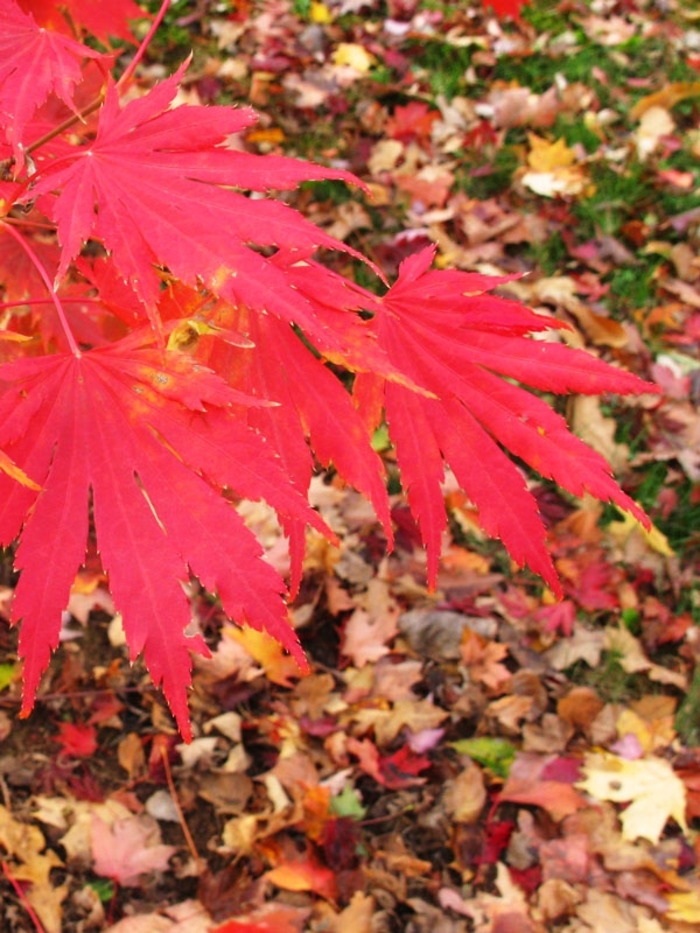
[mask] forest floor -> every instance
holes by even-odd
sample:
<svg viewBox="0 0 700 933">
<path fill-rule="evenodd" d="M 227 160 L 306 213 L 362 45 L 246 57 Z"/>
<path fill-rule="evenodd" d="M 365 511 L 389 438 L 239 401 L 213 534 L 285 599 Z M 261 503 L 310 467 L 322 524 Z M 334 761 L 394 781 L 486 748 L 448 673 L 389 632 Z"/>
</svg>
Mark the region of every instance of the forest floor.
<svg viewBox="0 0 700 933">
<path fill-rule="evenodd" d="M 700 166 L 700 13 L 691 1 L 537 0 L 517 20 L 470 3 L 406 0 L 246 0 L 229 4 L 176 0 L 140 74 L 144 89 L 194 53 L 180 100 L 199 103 L 250 103 L 261 117 L 241 143 L 254 152 L 285 153 L 349 169 L 367 182 L 371 198 L 335 182 L 307 184 L 287 198 L 314 222 L 375 260 L 392 278 L 402 259 L 434 241 L 440 266 L 517 276 L 502 291 L 569 324 L 566 341 L 659 383 L 662 397 L 552 399 L 586 441 L 610 460 L 620 482 L 649 512 L 651 533 L 611 508 L 566 497 L 538 476 L 529 479 L 549 528 L 549 543 L 566 595 L 559 603 L 535 577 L 514 567 L 500 545 L 484 538 L 468 501 L 446 480 L 451 519 L 435 593 L 426 590 L 424 555 L 397 486 L 392 502 L 398 545 L 390 556 L 369 505 L 329 473 L 315 478 L 310 497 L 341 539 L 337 548 L 311 535 L 304 584 L 292 610 L 312 671 L 304 677 L 271 639 L 228 623 L 208 595 L 193 593 L 193 606 L 214 656 L 197 662 L 191 705 L 196 739 L 183 746 L 161 697 L 138 664 L 130 665 L 104 578 L 87 568 L 76 583 L 62 639 L 31 717 L 20 721 L 16 633 L 0 620 L 0 904 L 6 933 L 403 933 L 652 933 L 697 930 L 700 923 Z M 241 507 L 277 567 L 286 565 L 285 543 L 269 511 L 257 505 Z M 4 573 L 0 609 L 10 604 L 13 578 Z M 338 254 L 327 259 L 347 274 L 352 260 Z"/>
</svg>

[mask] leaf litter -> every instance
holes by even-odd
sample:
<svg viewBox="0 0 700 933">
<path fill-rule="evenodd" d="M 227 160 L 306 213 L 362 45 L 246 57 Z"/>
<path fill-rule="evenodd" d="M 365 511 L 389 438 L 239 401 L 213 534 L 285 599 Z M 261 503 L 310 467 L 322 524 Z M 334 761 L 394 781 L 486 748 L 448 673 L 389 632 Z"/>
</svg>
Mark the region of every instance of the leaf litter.
<svg viewBox="0 0 700 933">
<path fill-rule="evenodd" d="M 432 241 L 440 263 L 473 272 L 530 273 L 502 289 L 572 326 L 561 338 L 663 383 L 665 396 L 579 412 L 590 445 L 618 462 L 655 521 L 651 534 L 617 515 L 601 528 L 599 507 L 566 499 L 531 477 L 564 598 L 560 603 L 482 538 L 472 503 L 452 493 L 449 470 L 432 502 L 449 506 L 449 524 L 435 523 L 430 569 L 401 501 L 391 503 L 397 549 L 381 560 L 377 524 L 332 474 L 313 480 L 321 513 L 340 543 L 313 538 L 292 615 L 312 670 L 305 678 L 264 635 L 222 627 L 220 605 L 196 590 L 187 596 L 213 657 L 196 659 L 192 698 L 195 741 L 185 747 L 138 662 L 131 665 L 111 622 L 114 610 L 105 594 L 85 609 L 79 585 L 33 719 L 19 721 L 18 669 L 2 689 L 7 720 L 0 753 L 2 890 L 7 930 L 26 930 L 31 910 L 44 930 L 155 931 L 484 931 L 690 930 L 700 919 L 698 819 L 700 815 L 699 693 L 697 621 L 697 532 L 678 529 L 683 513 L 698 515 L 697 363 L 700 268 L 678 248 L 696 244 L 694 204 L 678 197 L 698 175 L 674 154 L 698 149 L 686 103 L 696 99 L 698 82 L 653 76 L 612 79 L 606 62 L 629 67 L 635 37 L 676 44 L 692 70 L 694 50 L 683 37 L 685 8 L 663 16 L 641 3 L 561 12 L 574 32 L 537 30 L 518 3 L 499 3 L 501 21 L 458 4 L 444 13 L 410 1 L 390 3 L 386 21 L 353 3 L 291 4 L 276 0 L 224 17 L 191 21 L 196 34 L 218 36 L 218 56 L 198 65 L 189 90 L 200 101 L 212 84 L 265 108 L 261 135 L 249 137 L 252 152 L 294 146 L 314 107 L 325 106 L 339 128 L 320 156 L 363 177 L 375 199 L 329 235 L 371 247 L 388 270 Z M 600 50 L 590 86 L 560 75 L 500 79 L 494 71 L 536 50 L 545 64 L 573 55 L 583 36 Z M 596 201 L 602 180 L 630 172 L 638 159 L 659 202 L 642 217 L 613 216 L 616 208 Z M 474 47 L 468 83 L 436 89 L 420 45 L 454 51 Z M 628 301 L 617 274 L 646 267 L 657 256 L 644 300 Z M 315 195 L 312 186 L 300 195 L 310 219 L 337 225 L 338 206 Z M 279 559 L 280 526 L 260 512 L 250 521 L 273 561 Z M 557 240 L 562 257 L 555 277 L 543 245 Z M 4 624 L 0 636 L 11 662 L 15 636 Z M 346 100 L 361 130 L 353 136 L 340 101 Z M 580 119 L 594 138 L 574 139 L 572 121 Z M 380 65 L 389 73 L 388 94 L 375 79 Z M 654 373 L 650 349 L 667 354 Z M 619 423 L 632 422 L 634 434 L 620 439 Z M 425 588 L 428 571 L 437 578 L 435 594 Z M 588 204 L 598 212 L 586 228 Z"/>
</svg>

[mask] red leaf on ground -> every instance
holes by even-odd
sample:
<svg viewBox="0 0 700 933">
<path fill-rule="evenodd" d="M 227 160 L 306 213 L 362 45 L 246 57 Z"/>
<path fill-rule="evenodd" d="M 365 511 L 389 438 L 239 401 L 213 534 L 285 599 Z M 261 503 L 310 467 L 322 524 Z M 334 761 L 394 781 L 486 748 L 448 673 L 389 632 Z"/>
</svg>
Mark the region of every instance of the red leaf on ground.
<svg viewBox="0 0 700 933">
<path fill-rule="evenodd" d="M 97 749 L 97 734 L 94 726 L 64 722 L 59 724 L 59 732 L 55 739 L 61 746 L 61 753 L 71 757 L 91 757 Z"/>
</svg>

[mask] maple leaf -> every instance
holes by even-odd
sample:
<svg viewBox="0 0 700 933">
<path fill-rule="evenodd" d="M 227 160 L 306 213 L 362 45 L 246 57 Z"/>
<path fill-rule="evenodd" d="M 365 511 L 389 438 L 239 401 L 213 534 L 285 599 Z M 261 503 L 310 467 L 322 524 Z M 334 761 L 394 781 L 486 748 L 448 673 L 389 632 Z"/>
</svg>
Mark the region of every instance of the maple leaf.
<svg viewBox="0 0 700 933">
<path fill-rule="evenodd" d="M 175 853 L 177 847 L 153 843 L 154 834 L 159 839 L 158 825 L 149 817 L 131 817 L 121 820 L 117 820 L 110 826 L 94 813 L 91 826 L 92 852 L 94 860 L 93 869 L 96 874 L 110 878 L 122 885 L 129 886 L 137 885 L 142 874 L 153 871 L 163 871 L 167 869 L 170 857 Z"/>
<path fill-rule="evenodd" d="M 382 461 L 372 448 L 369 433 L 343 384 L 286 324 L 269 315 L 250 314 L 243 306 L 236 309 L 227 307 L 211 320 L 221 322 L 248 337 L 252 347 L 240 349 L 222 342 L 209 359 L 216 371 L 229 373 L 232 384 L 246 393 L 268 399 L 277 404 L 248 409 L 248 422 L 269 440 L 278 454 L 288 474 L 300 490 L 308 490 L 315 464 L 310 445 L 317 460 L 327 468 L 332 463 L 342 477 L 370 499 L 391 543 L 392 529 Z M 305 542 L 298 527 L 284 526 L 290 539 L 292 563 L 291 591 L 295 592 L 299 584 Z M 339 338 L 345 345 L 347 333 Z"/>
<path fill-rule="evenodd" d="M 466 626 L 463 631 L 460 648 L 462 660 L 468 670 L 470 680 L 475 683 L 482 683 L 490 690 L 494 692 L 501 690 L 511 677 L 510 672 L 502 662 L 508 655 L 508 650 L 507 646 L 488 640 Z"/>
<path fill-rule="evenodd" d="M 85 58 L 102 59 L 102 55 L 69 37 L 40 27 L 32 16 L 22 11 L 13 0 L 0 0 L 0 113 L 7 140 L 11 143 L 19 166 L 23 164 L 22 146 L 24 129 L 36 110 L 50 94 L 54 94 L 73 111 L 73 90 L 81 78 L 81 63 Z"/>
<path fill-rule="evenodd" d="M 620 815 L 623 839 L 630 840 L 641 838 L 657 843 L 669 818 L 673 818 L 686 834 L 688 830 L 685 819 L 686 801 L 686 790 L 681 778 L 676 775 L 669 763 L 661 758 L 623 759 L 611 753 L 593 753 L 587 754 L 583 769 L 585 778 L 576 786 L 597 799 L 629 804 Z"/>
<path fill-rule="evenodd" d="M 243 647 L 261 666 L 268 680 L 285 687 L 293 686 L 291 678 L 298 678 L 300 674 L 299 668 L 293 659 L 283 652 L 279 642 L 262 631 L 257 631 L 249 627 L 230 631 L 231 637 Z"/>
<path fill-rule="evenodd" d="M 324 898 L 332 901 L 336 899 L 337 893 L 337 887 L 336 878 L 333 871 L 321 864 L 312 850 L 288 858 L 283 853 L 276 853 L 271 845 L 266 852 L 274 862 L 274 866 L 265 873 L 265 879 L 280 888 L 290 891 L 312 891 Z"/>
<path fill-rule="evenodd" d="M 61 753 L 73 757 L 91 757 L 97 749 L 96 729 L 91 725 L 85 725 L 67 722 L 62 722 L 59 726 L 59 732 L 55 739 L 61 746 Z"/>
<path fill-rule="evenodd" d="M 252 200 L 233 188 L 259 190 L 292 188 L 304 179 L 340 179 L 360 184 L 351 174 L 281 157 L 263 157 L 224 147 L 226 139 L 253 124 L 257 118 L 249 108 L 179 106 L 168 111 L 187 63 L 145 95 L 121 107 L 116 87 L 109 83 L 93 141 L 61 159 L 40 163 L 27 199 L 50 194 L 44 206 L 56 224 L 63 252 L 56 279 L 62 278 L 88 238 L 98 239 L 110 253 L 116 268 L 146 306 L 152 323 L 157 323 L 153 307 L 159 296 L 160 280 L 155 267 L 163 266 L 192 287 L 202 283 L 219 296 L 260 311 L 266 310 L 303 327 L 309 336 L 329 336 L 327 326 L 317 321 L 309 302 L 290 287 L 283 271 L 250 246 L 287 248 L 300 259 L 323 246 L 360 256 L 282 203 L 267 199 Z"/>
<path fill-rule="evenodd" d="M 390 138 L 397 139 L 405 144 L 415 140 L 421 142 L 429 142 L 433 123 L 441 117 L 438 111 L 432 110 L 423 102 L 412 101 L 405 106 L 397 106 L 393 115 L 386 121 L 385 128 L 386 133 Z"/>
<path fill-rule="evenodd" d="M 266 903 L 253 914 L 225 921 L 223 924 L 210 928 L 210 933 L 299 933 L 308 912 L 296 907 Z"/>
<path fill-rule="evenodd" d="M 358 406 L 374 424 L 383 405 L 408 501 L 428 550 L 428 579 L 434 584 L 446 516 L 441 486 L 446 460 L 464 491 L 479 510 L 479 519 L 486 533 L 501 539 L 518 565 L 528 564 L 558 594 L 562 589 L 545 545 L 545 531 L 535 500 L 528 491 L 522 474 L 504 452 L 502 446 L 574 495 L 590 494 L 614 502 L 648 525 L 646 514 L 616 485 L 606 461 L 569 431 L 565 421 L 537 396 L 501 377 L 521 381 L 536 389 L 564 393 L 599 394 L 605 392 L 636 393 L 657 388 L 582 351 L 571 350 L 556 343 L 531 339 L 526 335 L 560 325 L 510 301 L 487 294 L 502 280 L 458 271 L 430 271 L 434 246 L 403 261 L 396 284 L 372 305 L 378 340 L 390 362 L 434 397 L 421 396 L 408 387 L 373 374 L 357 374 L 354 391 Z"/>
<path fill-rule="evenodd" d="M 262 548 L 221 490 L 226 488 L 254 499 L 265 498 L 289 520 L 309 521 L 321 531 L 326 527 L 291 484 L 269 446 L 231 411 L 233 405 L 257 404 L 182 353 L 156 351 L 151 334 L 140 334 L 82 355 L 60 354 L 16 361 L 0 368 L 0 442 L 9 455 L 41 482 L 41 492 L 21 486 L 0 472 L 0 540 L 7 544 L 20 537 L 15 566 L 22 571 L 13 608 L 13 621 L 23 620 L 18 648 L 25 661 L 24 714 L 31 709 L 40 676 L 59 640 L 61 613 L 69 603 L 71 586 L 84 557 L 88 534 L 88 503 L 92 500 L 97 541 L 116 607 L 122 612 L 132 658 L 142 652 L 156 684 L 161 683 L 184 737 L 190 736 L 186 697 L 190 676 L 190 650 L 207 653 L 202 637 L 185 635 L 191 612 L 181 584 L 192 572 L 209 591 L 217 591 L 229 616 L 266 631 L 283 644 L 305 670 L 304 655 L 287 619 L 282 580 L 261 558 Z"/>
<path fill-rule="evenodd" d="M 398 751 L 389 756 L 380 757 L 378 763 L 382 785 L 393 790 L 409 787 L 419 786 L 425 783 L 427 779 L 419 776 L 420 772 L 430 767 L 431 761 L 427 755 L 415 755 L 407 745 L 403 745 Z"/>
<path fill-rule="evenodd" d="M 57 3 L 52 0 L 18 0 L 18 4 L 26 12 L 32 14 L 37 22 L 42 26 L 72 34 L 75 28 L 82 29 L 107 45 L 110 38 L 116 38 L 133 44 L 135 40 L 128 26 L 129 20 L 152 18 L 151 15 L 131 0 L 110 0 L 109 4 L 96 0 L 65 0 Z M 61 13 L 60 8 L 69 14 L 70 25 Z"/>
<path fill-rule="evenodd" d="M 501 18 L 511 17 L 517 20 L 521 18 L 522 7 L 527 4 L 530 0 L 484 0 L 484 7 L 491 7 L 494 13 Z"/>
</svg>

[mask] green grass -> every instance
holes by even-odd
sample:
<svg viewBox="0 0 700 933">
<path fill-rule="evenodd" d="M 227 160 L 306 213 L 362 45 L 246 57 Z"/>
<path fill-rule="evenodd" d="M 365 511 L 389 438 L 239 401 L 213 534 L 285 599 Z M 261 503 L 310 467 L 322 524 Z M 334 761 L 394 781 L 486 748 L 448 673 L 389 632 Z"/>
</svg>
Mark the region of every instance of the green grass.
<svg viewBox="0 0 700 933">
<path fill-rule="evenodd" d="M 423 40 L 419 43 L 410 43 L 408 50 L 417 68 L 424 71 L 433 95 L 444 95 L 449 101 L 458 93 L 465 93 L 465 75 L 472 62 L 472 48 L 454 46 L 437 38 L 432 37 L 427 41 Z"/>
<path fill-rule="evenodd" d="M 648 682 L 638 674 L 628 674 L 621 665 L 622 654 L 614 650 L 602 652 L 599 664 L 594 668 L 589 667 L 585 662 L 579 661 L 564 673 L 573 683 L 592 688 L 604 702 L 613 703 L 627 701 L 641 696 L 648 691 Z"/>
</svg>

